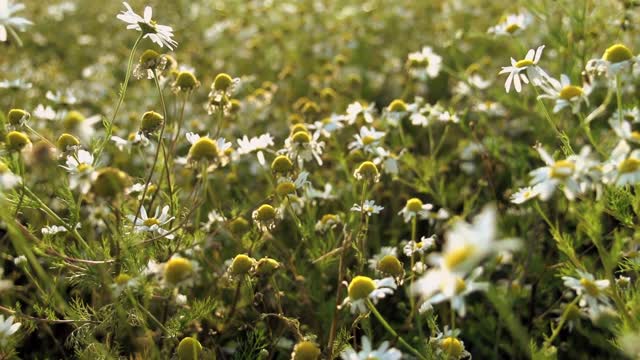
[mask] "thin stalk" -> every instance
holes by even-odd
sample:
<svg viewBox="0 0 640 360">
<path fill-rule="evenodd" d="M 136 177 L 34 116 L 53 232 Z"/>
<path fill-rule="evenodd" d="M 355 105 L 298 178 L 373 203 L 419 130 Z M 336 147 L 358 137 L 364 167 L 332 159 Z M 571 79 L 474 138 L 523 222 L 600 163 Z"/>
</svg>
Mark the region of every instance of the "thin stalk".
<svg viewBox="0 0 640 360">
<path fill-rule="evenodd" d="M 403 346 L 410 352 L 418 358 L 422 360 L 427 360 L 427 358 L 420 353 L 420 352 L 410 345 L 401 337 L 397 333 L 389 324 L 378 311 L 375 307 L 371 300 L 367 299 L 367 306 L 377 319 L 387 331 L 391 335 Z"/>
</svg>

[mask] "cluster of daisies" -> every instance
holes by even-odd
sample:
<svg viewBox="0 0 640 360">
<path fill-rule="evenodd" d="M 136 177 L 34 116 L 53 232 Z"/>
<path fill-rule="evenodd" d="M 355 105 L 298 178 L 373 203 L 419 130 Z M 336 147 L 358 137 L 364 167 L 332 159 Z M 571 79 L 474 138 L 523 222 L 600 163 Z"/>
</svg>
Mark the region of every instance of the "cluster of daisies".
<svg viewBox="0 0 640 360">
<path fill-rule="evenodd" d="M 624 186 L 637 184 L 640 180 L 640 150 L 635 148 L 638 143 L 638 133 L 634 128 L 640 121 L 638 108 L 617 108 L 611 115 L 609 122 L 612 131 L 618 138 L 618 143 L 611 151 L 607 159 L 599 161 L 599 156 L 606 155 L 597 142 L 592 143 L 595 153 L 590 146 L 584 146 L 576 153 L 571 152 L 564 157 L 560 156 L 557 160 L 540 145 L 535 146 L 545 165 L 530 172 L 531 178 L 529 186 L 519 189 L 511 198 L 512 202 L 519 204 L 535 198 L 547 201 L 557 189 L 561 190 L 570 201 L 584 195 L 589 191 L 594 191 L 599 196 L 604 185 Z M 587 82 L 581 85 L 573 85 L 568 76 L 563 74 L 558 81 L 546 73 L 539 64 L 544 46 L 530 50 L 522 60 L 511 59 L 512 66 L 502 68 L 501 74 L 508 74 L 505 86 L 507 93 L 513 84 L 517 92 L 522 91 L 522 84 L 532 84 L 538 93 L 543 92 L 537 98 L 541 100 L 551 99 L 555 102 L 553 112 L 557 113 L 568 107 L 573 113 L 578 115 L 583 125 L 588 127 L 590 122 L 602 113 L 600 107 L 585 116 L 581 111 L 581 104 L 589 105 L 589 95 L 594 89 L 603 88 L 611 92 L 618 90 L 618 98 L 621 85 L 638 77 L 638 59 L 625 45 L 617 44 L 608 48 L 600 59 L 593 59 L 588 62 L 584 72 Z"/>
</svg>

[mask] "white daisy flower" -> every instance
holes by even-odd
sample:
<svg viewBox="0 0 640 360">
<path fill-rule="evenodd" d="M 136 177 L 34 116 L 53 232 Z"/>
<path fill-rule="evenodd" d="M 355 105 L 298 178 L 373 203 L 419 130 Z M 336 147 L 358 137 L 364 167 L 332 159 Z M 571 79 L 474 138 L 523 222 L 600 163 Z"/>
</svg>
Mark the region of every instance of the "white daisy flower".
<svg viewBox="0 0 640 360">
<path fill-rule="evenodd" d="M 126 8 L 126 10 L 117 15 L 117 18 L 128 24 L 126 29 L 132 29 L 138 31 L 143 32 L 144 38 L 148 38 L 161 47 L 166 46 L 169 50 L 173 50 L 178 44 L 173 38 L 173 29 L 169 26 L 156 24 L 156 22 L 152 20 L 152 8 L 148 6 L 145 7 L 143 17 L 135 13 L 127 2 L 122 2 Z"/>
<path fill-rule="evenodd" d="M 591 309 L 597 309 L 599 305 L 610 305 L 610 301 L 605 292 L 610 286 L 609 280 L 596 280 L 592 274 L 578 270 L 578 274 L 579 278 L 576 278 L 568 276 L 563 276 L 564 285 L 576 291 L 577 295 L 581 297 L 578 304 L 582 307 L 588 307 Z"/>
<path fill-rule="evenodd" d="M 266 133 L 257 137 L 253 137 L 250 139 L 245 135 L 240 139 L 236 139 L 239 146 L 237 150 L 238 154 L 242 155 L 257 151 L 257 156 L 259 162 L 263 167 L 266 163 L 262 149 L 263 150 L 274 145 L 273 138 L 269 133 Z"/>
<path fill-rule="evenodd" d="M 640 149 L 636 149 L 632 151 L 628 143 L 624 141 L 620 141 L 603 167 L 603 182 L 607 184 L 614 184 L 618 186 L 624 186 L 628 184 L 632 185 L 640 182 Z"/>
<path fill-rule="evenodd" d="M 442 67 L 442 57 L 433 52 L 432 47 L 424 46 L 421 51 L 410 53 L 407 60 L 407 65 L 410 75 L 416 79 L 425 80 L 429 78 L 434 78 L 438 76 Z"/>
<path fill-rule="evenodd" d="M 375 150 L 376 157 L 371 161 L 376 165 L 381 167 L 383 172 L 387 174 L 394 175 L 398 175 L 399 171 L 399 167 L 398 160 L 400 156 L 405 152 L 403 151 L 397 155 L 387 150 L 380 146 L 378 146 Z"/>
<path fill-rule="evenodd" d="M 380 360 L 398 360 L 402 358 L 402 354 L 399 350 L 389 346 L 389 341 L 384 341 L 377 349 L 373 349 L 371 342 L 367 336 L 362 336 L 361 340 L 362 342 L 362 351 L 356 352 L 353 348 L 349 348 L 343 351 L 340 355 L 342 360 L 369 360 L 373 359 Z"/>
<path fill-rule="evenodd" d="M 227 218 L 221 213 L 216 210 L 212 210 L 208 213 L 207 217 L 207 221 L 202 224 L 202 227 L 205 232 L 211 232 L 216 224 L 221 223 L 227 222 Z"/>
<path fill-rule="evenodd" d="M 515 204 L 521 204 L 536 197 L 540 194 L 537 188 L 529 186 L 527 187 L 521 188 L 511 196 L 510 201 Z"/>
<path fill-rule="evenodd" d="M 369 268 L 372 270 L 377 270 L 377 267 L 380 260 L 386 256 L 391 255 L 397 257 L 397 250 L 395 247 L 387 246 L 383 246 L 378 253 L 373 256 L 372 258 L 368 259 Z"/>
<path fill-rule="evenodd" d="M 82 194 L 86 194 L 90 190 L 92 177 L 94 171 L 93 164 L 94 158 L 92 154 L 85 150 L 79 150 L 76 154 L 68 155 L 66 161 L 66 166 L 60 166 L 70 173 L 69 181 L 69 185 L 72 190 L 78 189 Z"/>
<path fill-rule="evenodd" d="M 571 108 L 573 114 L 580 112 L 580 107 L 583 102 L 588 106 L 589 105 L 588 96 L 591 91 L 591 86 L 587 84 L 582 87 L 580 86 L 572 85 L 568 76 L 562 73 L 560 82 L 552 78 L 549 78 L 544 82 L 549 85 L 541 86 L 545 93 L 539 96 L 538 98 L 555 100 L 555 105 L 552 112 L 556 113 L 567 107 Z"/>
<path fill-rule="evenodd" d="M 490 116 L 497 117 L 504 116 L 507 112 L 505 108 L 502 104 L 496 102 L 488 101 L 483 101 L 485 102 L 480 102 L 474 105 L 474 110 L 478 112 L 485 113 Z"/>
<path fill-rule="evenodd" d="M 547 74 L 537 65 L 541 57 L 545 45 L 541 45 L 536 50 L 530 49 L 527 53 L 524 59 L 517 61 L 513 58 L 511 58 L 511 66 L 503 67 L 499 74 L 509 74 L 505 83 L 505 88 L 507 93 L 510 91 L 512 82 L 517 92 L 521 92 L 523 83 L 527 84 L 531 81 L 534 85 L 538 85 L 542 76 Z"/>
<path fill-rule="evenodd" d="M 419 312 L 424 312 L 432 308 L 432 305 L 447 301 L 451 301 L 451 307 L 463 318 L 466 314 L 466 310 L 465 297 L 469 294 L 476 291 L 486 291 L 488 288 L 488 282 L 474 282 L 482 273 L 483 269 L 480 267 L 475 269 L 466 277 L 460 275 L 450 271 L 445 268 L 438 268 L 426 271 L 426 274 L 416 281 L 411 291 L 425 300 L 419 309 Z"/>
<path fill-rule="evenodd" d="M 140 207 L 140 216 L 136 218 L 134 215 L 127 215 L 127 218 L 133 223 L 135 219 L 134 228 L 134 232 L 146 232 L 155 233 L 170 240 L 174 238 L 173 234 L 165 235 L 169 232 L 161 227 L 171 222 L 175 217 L 169 216 L 169 206 L 167 205 L 162 208 L 161 211 L 159 206 L 158 206 L 153 217 L 149 217 L 144 207 Z"/>
<path fill-rule="evenodd" d="M 65 91 L 61 91 L 57 90 L 56 92 L 47 91 L 45 97 L 49 100 L 56 104 L 60 105 L 69 106 L 76 104 L 78 100 L 71 89 L 66 89 Z"/>
<path fill-rule="evenodd" d="M 428 259 L 432 264 L 440 267 L 444 270 L 460 274 L 465 274 L 476 267 L 480 261 L 492 254 L 498 253 L 503 250 L 514 250 L 518 248 L 519 243 L 517 239 L 496 240 L 496 234 L 497 230 L 496 221 L 496 208 L 490 204 L 484 208 L 473 220 L 471 224 L 461 220 L 457 221 L 445 235 L 445 242 L 441 253 L 431 254 Z"/>
<path fill-rule="evenodd" d="M 53 108 L 47 105 L 46 107 L 39 103 L 33 111 L 33 114 L 35 117 L 47 120 L 53 120 L 55 119 L 57 114 L 53 109 Z"/>
<path fill-rule="evenodd" d="M 521 13 L 517 14 L 510 14 L 505 17 L 496 25 L 489 28 L 487 32 L 496 36 L 503 36 L 507 35 L 509 36 L 516 35 L 520 33 L 528 27 L 531 23 L 533 19 L 529 13 Z"/>
<path fill-rule="evenodd" d="M 6 42 L 9 33 L 21 47 L 21 41 L 15 31 L 16 30 L 21 31 L 25 31 L 27 27 L 33 24 L 31 21 L 21 17 L 14 16 L 15 13 L 24 9 L 26 7 L 21 3 L 14 3 L 13 0 L 0 0 L 0 42 Z"/>
<path fill-rule="evenodd" d="M 404 254 L 409 257 L 416 254 L 421 255 L 435 246 L 436 241 L 437 237 L 435 234 L 429 237 L 422 236 L 418 242 L 411 240 L 407 242 L 403 248 Z"/>
<path fill-rule="evenodd" d="M 362 314 L 368 312 L 368 308 L 366 302 L 367 298 L 375 304 L 381 299 L 385 298 L 387 295 L 391 295 L 397 287 L 395 280 L 391 277 L 387 277 L 379 280 L 374 280 L 365 276 L 355 276 L 348 285 L 348 295 L 339 307 L 340 309 L 349 304 L 352 313 L 358 312 Z"/>
<path fill-rule="evenodd" d="M 369 128 L 363 125 L 360 129 L 359 134 L 354 134 L 355 141 L 350 142 L 347 149 L 352 150 L 362 150 L 371 153 L 375 153 L 376 147 L 380 144 L 380 140 L 385 136 L 385 132 L 377 131 L 373 128 Z"/>
<path fill-rule="evenodd" d="M 566 197 L 570 200 L 575 199 L 576 195 L 582 192 L 579 185 L 578 180 L 580 174 L 579 170 L 576 166 L 576 156 L 571 156 L 563 160 L 555 161 L 541 146 L 537 146 L 536 149 L 546 165 L 530 172 L 531 180 L 530 185 L 534 187 L 539 194 L 540 199 L 544 201 L 549 199 L 559 185 L 564 185 L 562 189 Z"/>
<path fill-rule="evenodd" d="M 14 174 L 10 170 L 3 162 L 0 162 L 0 192 L 3 191 L 9 190 L 20 184 L 21 180 L 20 176 Z"/>
<path fill-rule="evenodd" d="M 405 223 L 407 223 L 415 217 L 421 219 L 425 219 L 429 218 L 433 209 L 433 205 L 429 203 L 423 204 L 421 200 L 417 198 L 410 198 L 406 203 L 404 208 L 398 212 L 398 215 L 402 215 Z"/>
<path fill-rule="evenodd" d="M 636 118 L 638 109 L 637 107 L 632 109 L 626 109 L 623 111 L 622 120 L 617 110 L 614 114 L 609 120 L 610 126 L 617 136 L 624 140 L 636 143 L 640 143 L 640 131 L 633 129 L 633 125 L 639 123 L 640 119 Z"/>
<path fill-rule="evenodd" d="M 363 119 L 367 123 L 373 123 L 375 114 L 375 103 L 371 103 L 365 108 L 362 103 L 357 101 L 347 106 L 346 114 L 343 119 L 350 125 L 355 124 L 359 117 Z"/>
<path fill-rule="evenodd" d="M 0 313 L 0 344 L 6 345 L 8 338 L 12 335 L 17 332 L 21 325 L 22 324 L 18 322 L 14 323 L 14 316 L 9 316 L 5 321 L 4 315 Z"/>
<path fill-rule="evenodd" d="M 376 205 L 374 200 L 365 200 L 363 205 L 358 204 L 354 204 L 350 210 L 352 211 L 365 213 L 367 216 L 371 216 L 373 214 L 377 214 L 384 209 L 384 207 Z"/>
<path fill-rule="evenodd" d="M 330 138 L 332 133 L 344 127 L 343 121 L 345 120 L 345 115 L 331 114 L 330 116 L 320 121 L 316 121 L 312 124 L 307 125 L 307 129 L 319 131 L 324 138 Z"/>
<path fill-rule="evenodd" d="M 319 141 L 320 133 L 319 131 L 314 132 L 312 135 L 305 131 L 298 131 L 287 138 L 284 144 L 284 148 L 278 151 L 279 154 L 286 154 L 291 160 L 297 160 L 298 165 L 301 169 L 305 163 L 314 159 L 319 165 L 324 164 L 321 157 L 323 153 L 325 144 L 325 141 Z"/>
<path fill-rule="evenodd" d="M 53 226 L 46 226 L 41 229 L 41 233 L 44 235 L 55 235 L 55 234 L 67 232 L 67 229 L 63 226 L 51 225 Z"/>
</svg>

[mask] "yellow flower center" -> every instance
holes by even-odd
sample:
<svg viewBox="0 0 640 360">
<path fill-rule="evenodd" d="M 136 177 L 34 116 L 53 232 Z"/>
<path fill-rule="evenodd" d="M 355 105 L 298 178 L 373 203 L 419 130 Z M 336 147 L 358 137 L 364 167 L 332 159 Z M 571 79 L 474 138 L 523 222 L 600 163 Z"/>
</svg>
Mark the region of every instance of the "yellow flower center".
<svg viewBox="0 0 640 360">
<path fill-rule="evenodd" d="M 534 65 L 534 62 L 531 60 L 525 59 L 517 61 L 515 66 L 518 68 L 524 68 L 528 66 Z"/>
<path fill-rule="evenodd" d="M 636 131 L 632 131 L 631 136 L 631 138 L 637 141 L 640 141 L 640 132 Z"/>
<path fill-rule="evenodd" d="M 559 96 L 560 98 L 565 100 L 569 100 L 575 97 L 581 96 L 583 94 L 583 90 L 581 87 L 572 85 L 567 85 L 560 90 Z"/>
<path fill-rule="evenodd" d="M 88 171 L 91 167 L 91 165 L 84 163 L 82 163 L 77 166 L 77 171 L 80 172 L 84 172 Z"/>
<path fill-rule="evenodd" d="M 377 140 L 373 137 L 368 135 L 362 138 L 362 141 L 364 145 L 369 145 L 375 142 Z"/>
<path fill-rule="evenodd" d="M 519 30 L 520 28 L 520 26 L 516 24 L 509 24 L 505 29 L 508 33 L 512 34 Z"/>
<path fill-rule="evenodd" d="M 599 295 L 600 291 L 595 283 L 595 282 L 585 278 L 580 279 L 580 283 L 585 290 L 585 292 L 589 295 L 594 297 Z"/>
<path fill-rule="evenodd" d="M 462 344 L 459 340 L 454 337 L 445 337 L 439 344 L 441 349 L 451 358 L 455 359 L 459 358 L 464 350 L 464 348 Z"/>
<path fill-rule="evenodd" d="M 622 44 L 616 44 L 608 48 L 607 48 L 603 56 L 603 59 L 608 61 L 612 63 L 619 63 L 630 59 L 634 56 L 629 48 Z"/>
<path fill-rule="evenodd" d="M 456 249 L 447 253 L 444 257 L 444 262 L 446 266 L 450 269 L 452 269 L 458 266 L 468 260 L 472 256 L 475 251 L 475 246 L 469 244 L 462 247 Z"/>
<path fill-rule="evenodd" d="M 376 288 L 375 282 L 371 278 L 364 276 L 356 276 L 351 282 L 348 287 L 348 296 L 353 300 L 358 300 L 366 298 L 371 292 L 373 292 Z"/>
<path fill-rule="evenodd" d="M 640 168 L 640 160 L 633 158 L 623 160 L 618 167 L 618 171 L 621 173 L 628 173 L 636 171 Z"/>
<path fill-rule="evenodd" d="M 407 201 L 406 205 L 406 209 L 411 212 L 418 213 L 416 212 L 422 211 L 423 205 L 422 201 L 420 199 L 416 198 L 412 198 Z"/>
<path fill-rule="evenodd" d="M 566 160 L 561 160 L 554 163 L 551 167 L 551 171 L 550 176 L 557 179 L 564 179 L 570 176 L 573 172 L 575 168 L 575 164 L 573 162 Z"/>
<path fill-rule="evenodd" d="M 154 218 L 147 218 L 149 219 L 145 219 L 143 223 L 145 224 L 143 225 L 150 227 L 154 225 L 159 225 L 160 223 L 158 219 Z"/>
</svg>

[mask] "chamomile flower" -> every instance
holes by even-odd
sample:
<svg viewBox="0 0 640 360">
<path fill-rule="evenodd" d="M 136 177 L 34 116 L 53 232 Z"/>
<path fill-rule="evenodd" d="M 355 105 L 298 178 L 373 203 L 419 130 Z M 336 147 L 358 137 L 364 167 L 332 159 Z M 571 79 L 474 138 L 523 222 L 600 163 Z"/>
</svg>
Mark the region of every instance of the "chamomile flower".
<svg viewBox="0 0 640 360">
<path fill-rule="evenodd" d="M 610 301 L 605 291 L 609 288 L 610 284 L 609 280 L 596 280 L 592 274 L 578 270 L 578 278 L 567 276 L 562 277 L 565 286 L 570 288 L 576 292 L 578 296 L 582 296 L 578 304 L 581 307 L 588 307 L 591 309 L 597 309 L 599 305 L 609 305 Z"/>
<path fill-rule="evenodd" d="M 605 50 L 601 59 L 593 59 L 588 62 L 586 66 L 586 71 L 593 74 L 604 75 L 608 77 L 612 77 L 630 69 L 633 65 L 638 63 L 638 57 L 633 55 L 633 54 L 629 48 L 623 44 L 614 44 Z"/>
<path fill-rule="evenodd" d="M 364 213 L 365 215 L 369 216 L 380 213 L 384 208 L 384 207 L 376 205 L 374 200 L 365 200 L 363 204 L 362 205 L 358 204 L 354 204 L 351 209 L 351 211 Z"/>
<path fill-rule="evenodd" d="M 486 31 L 490 34 L 497 36 L 511 36 L 516 35 L 520 33 L 524 30 L 531 24 L 532 20 L 532 16 L 528 13 L 520 13 L 516 14 L 510 14 L 503 18 L 497 25 L 491 27 Z"/>
<path fill-rule="evenodd" d="M 89 143 L 96 132 L 94 126 L 102 120 L 101 115 L 95 115 L 88 117 L 86 117 L 78 111 L 69 111 L 62 120 L 62 124 L 65 131 L 77 136 L 83 143 Z"/>
<path fill-rule="evenodd" d="M 170 207 L 167 205 L 162 208 L 162 211 L 158 205 L 153 216 L 149 217 L 144 207 L 140 207 L 140 216 L 136 218 L 134 215 L 127 215 L 128 220 L 134 223 L 134 232 L 148 232 L 154 234 L 154 233 L 169 239 L 173 239 L 175 235 L 167 233 L 170 232 L 162 228 L 162 226 L 169 224 L 175 217 L 169 215 Z"/>
<path fill-rule="evenodd" d="M 429 78 L 434 78 L 438 76 L 442 67 L 442 57 L 436 54 L 431 47 L 424 46 L 421 51 L 410 53 L 407 59 L 407 67 L 410 75 L 416 79 L 425 80 Z"/>
<path fill-rule="evenodd" d="M 450 230 L 445 233 L 445 242 L 441 253 L 431 254 L 428 260 L 433 264 L 453 273 L 465 274 L 476 267 L 481 261 L 490 255 L 497 253 L 503 250 L 514 250 L 518 248 L 519 244 L 517 239 L 496 240 L 496 208 L 491 205 L 487 206 L 474 218 L 472 223 L 468 223 L 462 220 L 457 221 Z"/>
<path fill-rule="evenodd" d="M 538 188 L 530 186 L 521 188 L 511 196 L 510 201 L 515 204 L 521 204 L 532 199 L 537 197 L 540 193 Z"/>
<path fill-rule="evenodd" d="M 264 166 L 266 163 L 264 156 L 263 150 L 264 150 L 274 145 L 273 138 L 269 133 L 266 133 L 257 137 L 253 137 L 250 139 L 245 135 L 240 139 L 236 139 L 239 146 L 237 150 L 238 154 L 242 155 L 251 153 L 252 152 L 257 152 L 257 157 L 260 164 Z"/>
<path fill-rule="evenodd" d="M 507 93 L 510 91 L 512 82 L 517 93 L 522 91 L 522 83 L 527 84 L 531 81 L 535 86 L 541 82 L 540 78 L 547 74 L 537 65 L 541 57 L 545 45 L 541 45 L 536 50 L 530 49 L 527 53 L 524 59 L 517 61 L 513 58 L 511 58 L 511 66 L 503 67 L 499 74 L 509 74 L 505 83 L 505 88 Z"/>
<path fill-rule="evenodd" d="M 640 182 L 640 149 L 631 150 L 630 146 L 624 141 L 620 141 L 603 167 L 603 182 L 609 184 L 614 184 L 618 186 L 624 186 L 628 184 L 632 185 Z"/>
<path fill-rule="evenodd" d="M 277 222 L 281 217 L 281 213 L 279 210 L 268 204 L 264 204 L 254 210 L 252 214 L 252 218 L 258 229 L 264 232 L 273 230 L 276 226 Z"/>
<path fill-rule="evenodd" d="M 384 246 L 382 247 L 381 247 L 379 252 L 372 257 L 373 258 L 368 259 L 369 268 L 372 270 L 376 270 L 379 262 L 383 258 L 389 255 L 397 257 L 397 248 L 389 246 Z"/>
<path fill-rule="evenodd" d="M 0 192 L 12 189 L 16 186 L 21 183 L 21 177 L 11 172 L 11 171 L 5 163 L 0 161 Z"/>
<path fill-rule="evenodd" d="M 349 150 L 362 150 L 369 153 L 375 153 L 376 147 L 380 144 L 381 140 L 385 135 L 385 132 L 377 131 L 373 128 L 369 128 L 363 125 L 360 129 L 359 134 L 354 134 L 355 141 L 352 141 L 348 146 Z"/>
<path fill-rule="evenodd" d="M 436 336 L 429 339 L 429 343 L 436 346 L 436 353 L 445 358 L 446 359 L 457 360 L 471 357 L 471 354 L 465 350 L 464 343 L 460 338 L 460 329 L 450 329 L 446 325 L 442 332 L 438 332 Z"/>
<path fill-rule="evenodd" d="M 67 89 L 63 91 L 57 90 L 55 93 L 51 91 L 47 91 L 45 97 L 52 102 L 59 105 L 66 106 L 70 106 L 75 104 L 79 101 L 71 89 Z"/>
<path fill-rule="evenodd" d="M 569 106 L 574 114 L 580 112 L 580 107 L 583 102 L 588 106 L 589 105 L 588 96 L 591 91 L 591 86 L 587 84 L 583 86 L 572 85 L 568 76 L 562 73 L 560 82 L 549 77 L 546 82 L 549 85 L 541 86 L 545 93 L 539 96 L 538 98 L 545 99 L 550 99 L 556 101 L 552 112 L 556 113 Z"/>
<path fill-rule="evenodd" d="M 117 15 L 117 18 L 128 24 L 126 29 L 132 29 L 143 33 L 143 37 L 149 39 L 161 47 L 165 46 L 171 50 L 173 50 L 178 44 L 173 38 L 173 29 L 169 26 L 157 24 L 152 18 L 152 9 L 150 6 L 146 6 L 144 10 L 143 17 L 135 13 L 127 2 L 123 2 L 123 4 L 126 8 L 126 10 Z"/>
<path fill-rule="evenodd" d="M 213 114 L 221 110 L 226 114 L 232 107 L 231 97 L 241 86 L 241 78 L 233 78 L 229 75 L 225 73 L 220 73 L 215 78 L 211 85 L 211 90 L 208 96 L 209 100 L 207 106 L 207 111 L 209 115 Z"/>
<path fill-rule="evenodd" d="M 331 114 L 330 116 L 318 121 L 315 121 L 314 123 L 307 126 L 309 130 L 315 130 L 320 132 L 322 136 L 326 138 L 330 138 L 331 134 L 344 127 L 343 121 L 345 120 L 345 115 Z"/>
<path fill-rule="evenodd" d="M 53 120 L 55 119 L 57 114 L 53 109 L 51 106 L 45 106 L 39 103 L 33 111 L 33 115 L 37 118 L 48 120 Z"/>
<path fill-rule="evenodd" d="M 411 240 L 406 243 L 403 248 L 403 252 L 406 256 L 410 257 L 414 255 L 421 255 L 434 247 L 437 237 L 435 234 L 429 237 L 422 236 L 419 241 L 415 241 Z"/>
<path fill-rule="evenodd" d="M 363 119 L 367 123 L 373 123 L 375 114 L 375 104 L 373 103 L 368 104 L 366 107 L 360 102 L 357 101 L 348 105 L 344 119 L 349 125 L 355 124 L 358 119 Z"/>
<path fill-rule="evenodd" d="M 18 331 L 21 326 L 21 323 L 17 322 L 14 323 L 14 316 L 9 316 L 6 320 L 3 314 L 0 314 L 0 345 L 6 345 L 9 337 Z"/>
<path fill-rule="evenodd" d="M 93 164 L 94 158 L 92 154 L 85 150 L 80 150 L 75 154 L 69 155 L 66 159 L 66 166 L 61 166 L 70 173 L 69 184 L 70 188 L 74 190 L 77 189 L 83 194 L 87 194 L 91 186 L 91 179 L 94 172 Z"/>
<path fill-rule="evenodd" d="M 352 313 L 358 312 L 361 313 L 365 313 L 369 311 L 366 303 L 367 299 L 371 300 L 375 305 L 380 299 L 384 299 L 387 295 L 391 295 L 397 287 L 395 280 L 391 277 L 387 277 L 379 280 L 374 280 L 365 276 L 355 276 L 348 285 L 348 295 L 340 306 L 342 308 L 347 305 L 349 305 Z"/>
<path fill-rule="evenodd" d="M 407 201 L 405 206 L 402 210 L 398 212 L 398 215 L 402 215 L 406 224 L 414 218 L 425 219 L 429 218 L 433 205 L 429 203 L 423 204 L 421 200 L 417 198 L 412 198 Z"/>
<path fill-rule="evenodd" d="M 298 131 L 289 136 L 285 141 L 284 148 L 277 152 L 280 154 L 286 154 L 291 159 L 297 162 L 299 167 L 302 168 L 305 162 L 308 162 L 315 159 L 319 166 L 323 164 L 322 155 L 324 150 L 325 142 L 319 140 L 320 132 L 316 131 L 312 134 L 306 131 Z"/>
<path fill-rule="evenodd" d="M 191 145 L 188 157 L 189 161 L 194 162 L 204 161 L 209 162 L 213 165 L 225 166 L 229 161 L 229 156 L 228 158 L 227 153 L 233 145 L 221 137 L 216 140 L 211 139 L 208 135 L 202 137 L 195 133 L 187 132 L 185 136 Z"/>
<path fill-rule="evenodd" d="M 563 160 L 555 161 L 541 146 L 537 146 L 537 150 L 546 165 L 530 172 L 532 178 L 530 185 L 536 188 L 539 194 L 540 199 L 544 201 L 548 200 L 558 186 L 563 185 L 562 189 L 566 197 L 570 200 L 575 199 L 576 195 L 582 192 L 579 184 L 577 180 L 580 174 L 576 165 L 576 156 L 571 156 Z"/>
<path fill-rule="evenodd" d="M 488 282 L 474 282 L 484 271 L 481 267 L 475 269 L 466 277 L 456 273 L 452 272 L 445 268 L 437 268 L 429 270 L 419 279 L 417 280 L 412 289 L 413 293 L 420 296 L 424 301 L 419 310 L 420 312 L 424 312 L 430 309 L 432 305 L 447 301 L 451 302 L 451 307 L 463 318 L 466 314 L 466 310 L 465 297 L 471 293 L 477 291 L 486 291 L 488 288 Z"/>
<path fill-rule="evenodd" d="M 22 17 L 18 17 L 13 14 L 20 11 L 26 7 L 21 3 L 14 3 L 13 0 L 0 0 L 0 42 L 7 42 L 7 34 L 11 34 L 15 41 L 20 45 L 22 44 L 20 39 L 14 30 L 25 31 L 27 27 L 33 24 L 32 22 Z"/>
<path fill-rule="evenodd" d="M 638 112 L 638 108 L 636 107 L 632 109 L 627 109 L 623 110 L 622 120 L 617 110 L 609 120 L 610 126 L 617 136 L 623 140 L 629 141 L 635 143 L 640 143 L 640 131 L 634 130 L 633 126 L 640 122 L 640 120 L 637 116 Z"/>
<path fill-rule="evenodd" d="M 362 343 L 362 349 L 358 352 L 352 348 L 348 348 L 340 354 L 341 360 L 369 360 L 373 359 L 380 360 L 398 360 L 402 358 L 402 353 L 397 349 L 390 347 L 389 341 L 385 341 L 376 349 L 374 349 L 368 337 L 363 335 L 361 339 Z"/>
</svg>

